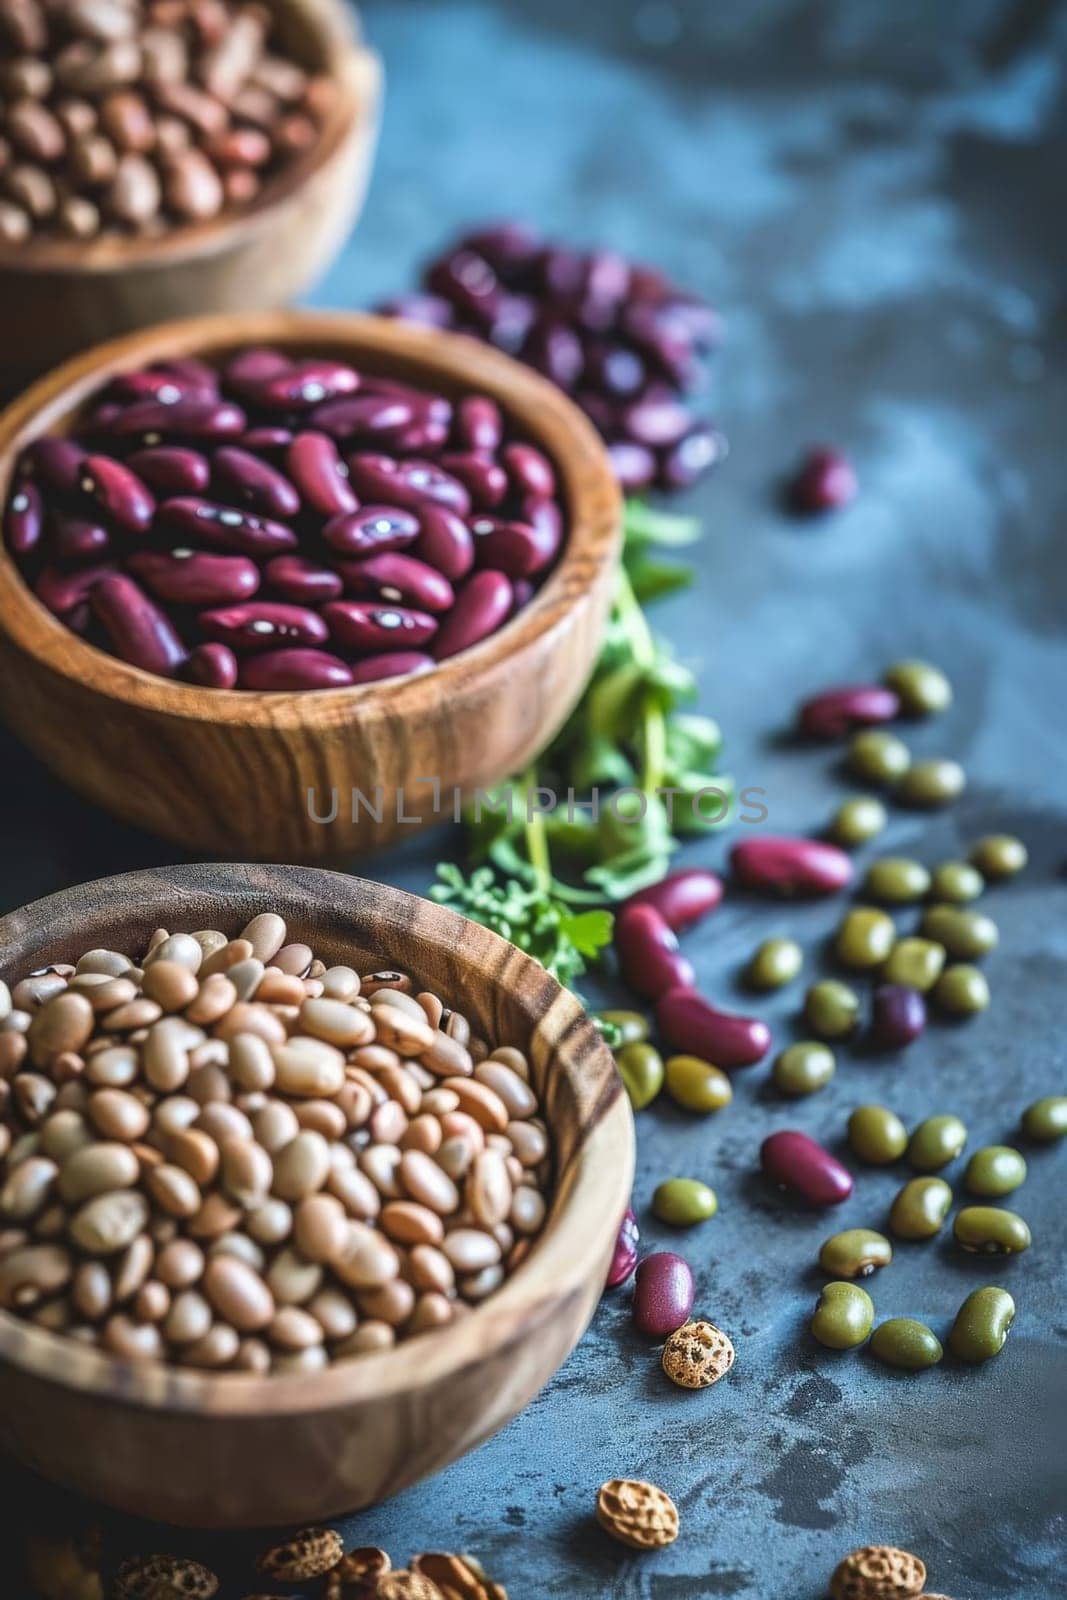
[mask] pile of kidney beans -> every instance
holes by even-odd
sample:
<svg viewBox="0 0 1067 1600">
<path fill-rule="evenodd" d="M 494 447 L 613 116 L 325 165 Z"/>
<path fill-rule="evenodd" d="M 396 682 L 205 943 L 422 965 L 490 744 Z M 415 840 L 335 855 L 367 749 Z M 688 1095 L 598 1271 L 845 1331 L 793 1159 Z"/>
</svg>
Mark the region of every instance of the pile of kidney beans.
<svg viewBox="0 0 1067 1600">
<path fill-rule="evenodd" d="M 476 393 L 456 401 L 369 374 L 333 359 L 291 359 L 273 350 L 240 350 L 216 369 L 192 358 L 165 362 L 114 378 L 68 436 L 33 441 L 19 459 L 4 518 L 5 541 L 40 601 L 71 629 L 139 668 L 217 688 L 308 690 L 338 687 L 423 671 L 488 637 L 527 602 L 558 554 L 565 530 L 553 466 L 535 446 L 511 438 L 496 402 Z"/>
<path fill-rule="evenodd" d="M 715 312 L 705 303 L 675 286 L 659 270 L 631 263 L 613 250 L 583 252 L 544 240 L 522 223 L 506 222 L 470 233 L 425 268 L 422 293 L 397 297 L 380 308 L 386 313 L 438 327 L 457 329 L 491 343 L 537 369 L 575 398 L 604 436 L 621 486 L 629 492 L 646 488 L 679 489 L 694 483 L 723 454 L 723 437 L 693 412 L 690 397 L 706 380 L 707 360 L 720 328 Z"/>
</svg>

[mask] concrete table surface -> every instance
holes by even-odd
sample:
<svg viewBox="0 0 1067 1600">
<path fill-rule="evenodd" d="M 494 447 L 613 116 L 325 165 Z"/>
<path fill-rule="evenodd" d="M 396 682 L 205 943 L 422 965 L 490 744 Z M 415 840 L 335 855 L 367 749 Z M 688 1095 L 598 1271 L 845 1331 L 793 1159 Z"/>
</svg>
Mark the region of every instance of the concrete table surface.
<svg viewBox="0 0 1067 1600">
<path fill-rule="evenodd" d="M 465 223 L 519 213 L 566 238 L 609 243 L 661 264 L 722 308 L 729 338 L 716 366 L 715 408 L 733 446 L 727 464 L 687 502 L 707 525 L 694 589 L 656 608 L 657 625 L 701 672 L 702 706 L 724 724 L 729 770 L 762 789 L 776 831 L 819 829 L 846 789 L 833 754 L 798 748 L 783 736 L 797 698 L 831 682 L 866 679 L 905 653 L 941 662 L 957 686 L 950 714 L 913 732 L 916 750 L 959 757 L 971 776 L 966 799 L 943 816 L 895 815 L 884 845 L 936 863 L 989 829 L 1018 831 L 1032 848 L 1026 877 L 988 897 L 1003 938 L 988 967 L 995 1004 L 974 1024 L 933 1027 L 905 1057 L 843 1049 L 832 1086 L 796 1106 L 775 1099 L 763 1067 L 739 1076 L 733 1106 L 705 1122 L 657 1106 L 640 1117 L 636 1205 L 645 1245 L 684 1248 L 698 1275 L 697 1311 L 725 1327 L 739 1352 L 729 1380 L 701 1395 L 673 1390 L 630 1325 L 625 1292 L 606 1297 L 591 1332 L 548 1389 L 503 1434 L 437 1478 L 352 1521 L 350 1542 L 386 1545 L 398 1565 L 419 1548 L 472 1549 L 518 1600 L 555 1596 L 655 1600 L 710 1596 L 817 1600 L 838 1557 L 858 1542 L 897 1542 L 925 1556 L 932 1588 L 962 1600 L 1049 1600 L 1061 1569 L 1064 1472 L 1063 1152 L 1029 1150 L 1031 1175 L 1016 1200 L 1036 1236 L 1029 1256 L 1001 1264 L 959 1255 L 947 1240 L 906 1248 L 871 1286 L 879 1315 L 920 1315 L 943 1332 L 971 1287 L 1000 1281 L 1016 1296 L 1020 1314 L 1003 1356 L 985 1368 L 896 1376 L 863 1355 L 824 1352 L 807 1336 L 821 1238 L 843 1224 L 878 1223 L 904 1171 L 861 1170 L 853 1198 L 831 1218 L 803 1213 L 767 1190 L 754 1173 L 759 1142 L 775 1126 L 799 1126 L 839 1146 L 849 1109 L 868 1100 L 892 1104 L 907 1120 L 951 1109 L 968 1121 L 972 1146 L 1009 1139 L 1025 1104 L 1065 1087 L 1067 566 L 1064 556 L 1062 320 L 1065 12 L 1041 0 L 975 0 L 948 8 L 873 0 L 708 5 L 696 0 L 506 0 L 437 4 L 370 2 L 365 28 L 388 62 L 388 96 L 380 160 L 362 225 L 313 301 L 364 306 L 412 282 L 417 262 Z M 176 857 L 79 802 L 2 734 L 3 910 L 77 881 Z M 780 908 L 737 897 L 686 942 L 706 990 L 739 1005 L 738 970 L 761 937 L 792 930 L 809 950 L 808 975 L 828 970 L 822 945 L 840 913 L 834 904 Z M 611 1475 L 651 1477 L 678 1500 L 683 1535 L 666 1553 L 635 1559 L 600 1535 L 589 1516 L 598 1483 Z M 789 522 L 776 506 L 776 483 L 808 443 L 838 443 L 855 459 L 863 491 L 852 509 L 820 524 Z M 720 1216 L 680 1242 L 647 1213 L 655 1182 L 674 1173 L 704 1176 L 720 1194 Z M 446 829 L 362 867 L 418 891 L 459 846 Z M 117 1524 L 114 1548 L 205 1550 L 233 1572 L 226 1595 L 241 1596 L 243 1541 L 194 1540 Z M 66 1513 L 15 1471 L 5 1479 L 7 1516 Z M 796 987 L 763 1006 L 782 1043 L 798 1036 Z M 691 848 L 687 860 L 721 864 L 725 838 Z"/>
</svg>

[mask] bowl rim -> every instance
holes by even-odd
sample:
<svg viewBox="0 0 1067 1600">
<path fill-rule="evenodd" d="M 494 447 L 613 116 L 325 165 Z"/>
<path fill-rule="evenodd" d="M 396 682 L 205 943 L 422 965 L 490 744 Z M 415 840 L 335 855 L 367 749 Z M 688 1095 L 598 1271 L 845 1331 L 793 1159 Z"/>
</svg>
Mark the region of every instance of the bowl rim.
<svg viewBox="0 0 1067 1600">
<path fill-rule="evenodd" d="M 335 0 L 316 0 L 311 4 L 286 6 L 314 36 L 325 57 L 321 72 L 334 80 L 340 91 L 310 148 L 295 155 L 250 204 L 204 221 L 177 225 L 156 236 L 142 237 L 108 233 L 92 241 L 47 237 L 19 245 L 0 242 L 0 273 L 44 273 L 92 278 L 134 271 L 164 270 L 227 252 L 246 237 L 270 226 L 285 207 L 335 159 L 357 133 L 370 138 L 378 121 L 382 71 L 380 57 L 361 40 L 356 13 Z M 267 0 L 274 10 L 278 0 Z"/>
<path fill-rule="evenodd" d="M 473 675 L 499 668 L 539 639 L 564 629 L 571 607 L 620 556 L 622 540 L 622 496 L 600 435 L 574 402 L 544 376 L 472 337 L 360 312 L 291 310 L 214 315 L 177 320 L 122 336 L 67 360 L 28 388 L 0 416 L 0 499 L 5 501 L 17 456 L 28 444 L 66 420 L 110 378 L 137 363 L 145 364 L 183 355 L 215 356 L 247 344 L 327 350 L 385 366 L 398 363 L 419 368 L 426 382 L 489 393 L 550 456 L 559 478 L 569 524 L 559 560 L 527 606 L 489 637 L 424 673 L 337 688 L 309 691 L 222 690 L 164 678 L 131 665 L 84 641 L 39 602 L 0 538 L 0 632 L 50 672 L 87 683 L 110 700 L 178 719 L 267 728 L 300 726 L 310 720 L 311 706 L 328 721 L 341 722 L 354 709 L 363 717 L 401 718 L 422 704 L 424 681 L 433 681 L 443 697 Z"/>
<path fill-rule="evenodd" d="M 37 1326 L 0 1309 L 0 1362 L 57 1387 L 152 1413 L 248 1418 L 313 1413 L 406 1395 L 441 1382 L 545 1320 L 559 1302 L 588 1291 L 588 1278 L 603 1256 L 605 1243 L 588 1219 L 621 1217 L 630 1200 L 635 1164 L 634 1119 L 618 1073 L 612 1070 L 596 1103 L 596 1119 L 583 1131 L 568 1170 L 572 1175 L 564 1201 L 554 1194 L 537 1246 L 501 1287 L 457 1324 L 406 1340 L 391 1349 L 338 1361 L 318 1373 L 257 1376 L 240 1373 L 205 1373 L 164 1364 L 131 1362 Z M 517 977 L 531 976 L 546 999 L 537 1019 L 553 1018 L 557 1035 L 550 1062 L 564 1041 L 578 1062 L 611 1061 L 609 1049 L 575 995 L 557 982 L 534 958 L 451 909 L 392 886 L 327 869 L 238 863 L 187 863 L 118 874 L 69 887 L 0 916 L 0 951 L 24 937 L 26 921 L 39 951 L 34 925 L 59 918 L 81 896 L 91 893 L 102 909 L 108 896 L 134 892 L 139 903 L 170 914 L 183 889 L 203 890 L 199 875 L 255 876 L 244 892 L 251 897 L 272 881 L 292 884 L 293 892 L 365 903 L 360 915 L 402 924 L 397 914 L 432 911 L 433 933 L 420 925 L 420 938 L 454 953 L 462 945 L 474 966 L 506 959 Z"/>
</svg>

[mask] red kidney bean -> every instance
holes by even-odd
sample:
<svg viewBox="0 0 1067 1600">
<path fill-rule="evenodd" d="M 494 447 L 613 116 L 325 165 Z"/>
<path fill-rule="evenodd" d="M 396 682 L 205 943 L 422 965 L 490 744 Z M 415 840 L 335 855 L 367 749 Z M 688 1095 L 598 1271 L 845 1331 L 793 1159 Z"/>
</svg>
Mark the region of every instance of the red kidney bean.
<svg viewBox="0 0 1067 1600">
<path fill-rule="evenodd" d="M 340 514 L 331 518 L 323 530 L 323 539 L 340 554 L 347 556 L 367 556 L 394 551 L 412 543 L 419 533 L 419 520 L 409 511 L 385 504 L 362 505 L 354 512 Z"/>
<path fill-rule="evenodd" d="M 267 556 L 297 547 L 297 534 L 288 526 L 256 515 L 195 497 L 179 497 L 163 502 L 157 514 L 156 528 L 178 535 L 183 541 L 202 542 L 224 549 L 252 555 Z"/>
<path fill-rule="evenodd" d="M 919 991 L 904 985 L 886 984 L 875 988 L 872 998 L 871 1033 L 874 1044 L 884 1048 L 902 1048 L 914 1042 L 924 1031 L 927 1019 L 927 1009 L 924 997 Z"/>
<path fill-rule="evenodd" d="M 584 367 L 584 353 L 580 339 L 574 331 L 561 321 L 546 316 L 530 326 L 521 348 L 522 359 L 567 392 L 573 390 L 581 380 Z"/>
<path fill-rule="evenodd" d="M 328 360 L 311 360 L 290 365 L 273 375 L 257 380 L 242 380 L 242 391 L 249 400 L 268 409 L 293 410 L 311 410 L 325 401 L 353 393 L 359 386 L 360 381 L 356 372 L 345 364 Z"/>
<path fill-rule="evenodd" d="M 670 989 L 691 987 L 695 982 L 695 972 L 691 963 L 680 951 L 676 935 L 656 909 L 648 904 L 624 906 L 615 919 L 614 942 L 624 982 L 629 990 L 645 999 L 656 1000 Z"/>
<path fill-rule="evenodd" d="M 31 442 L 24 454 L 21 464 L 30 474 L 39 486 L 57 493 L 67 495 L 77 493 L 85 450 L 74 441 L 63 437 L 44 437 Z"/>
<path fill-rule="evenodd" d="M 229 556 L 179 548 L 167 552 L 155 551 L 136 552 L 127 559 L 127 567 L 157 598 L 181 605 L 214 606 L 248 599 L 257 592 L 260 582 L 259 569 L 253 561 L 244 556 Z"/>
<path fill-rule="evenodd" d="M 403 455 L 433 456 L 444 447 L 448 440 L 449 428 L 445 422 L 428 418 L 415 422 L 398 433 L 392 442 L 396 450 Z"/>
<path fill-rule="evenodd" d="M 802 704 L 799 714 L 799 730 L 808 737 L 822 740 L 842 738 L 856 727 L 878 724 L 895 719 L 900 714 L 900 699 L 892 690 L 880 685 L 849 685 L 828 690 L 810 698 Z"/>
<path fill-rule="evenodd" d="M 831 449 L 815 449 L 806 456 L 788 488 L 788 500 L 794 511 L 803 514 L 814 514 L 842 508 L 854 499 L 858 491 L 858 483 L 854 469 L 846 457 Z"/>
<path fill-rule="evenodd" d="M 56 616 L 69 622 L 70 616 L 85 606 L 92 589 L 100 579 L 114 572 L 114 564 L 103 563 L 71 572 L 61 572 L 53 567 L 46 567 L 41 570 L 34 585 L 34 591 L 41 603 Z M 88 620 L 87 609 L 84 620 Z"/>
<path fill-rule="evenodd" d="M 659 482 L 664 489 L 684 489 L 691 486 L 724 457 L 727 447 L 724 437 L 702 422 L 696 426 L 680 441 L 662 454 L 659 467 Z"/>
<path fill-rule="evenodd" d="M 155 509 L 155 499 L 140 478 L 124 464 L 108 456 L 92 454 L 85 457 L 81 468 L 80 489 L 123 531 L 137 534 L 145 532 L 151 524 Z"/>
<path fill-rule="evenodd" d="M 339 573 L 298 555 L 282 555 L 271 558 L 264 570 L 264 576 L 269 586 L 286 599 L 295 603 L 314 606 L 339 597 L 343 591 L 343 582 Z"/>
<path fill-rule="evenodd" d="M 135 451 L 128 459 L 127 464 L 156 492 L 165 496 L 199 494 L 207 488 L 210 481 L 211 472 L 207 457 L 189 448 L 160 446 Z"/>
<path fill-rule="evenodd" d="M 499 449 L 503 435 L 503 420 L 499 408 L 495 402 L 485 396 L 467 396 L 460 401 L 456 409 L 455 425 L 456 443 L 460 449 L 494 453 Z"/>
<path fill-rule="evenodd" d="M 278 452 L 286 449 L 293 439 L 292 429 L 278 426 L 261 426 L 248 429 L 240 435 L 237 441 L 240 447 L 253 452 Z"/>
<path fill-rule="evenodd" d="M 105 431 L 119 438 L 137 437 L 146 446 L 162 443 L 166 439 L 223 439 L 241 434 L 246 429 L 246 415 L 241 408 L 230 402 L 198 396 L 194 396 L 169 405 L 154 401 L 137 402 L 123 410 L 109 422 Z"/>
<path fill-rule="evenodd" d="M 346 649 L 361 653 L 392 651 L 402 647 L 417 647 L 432 638 L 438 627 L 437 619 L 427 613 L 378 602 L 339 600 L 323 606 L 322 616 L 336 642 Z"/>
<path fill-rule="evenodd" d="M 594 385 L 610 398 L 623 398 L 632 396 L 639 392 L 646 382 L 647 370 L 644 362 L 638 353 L 621 344 L 590 340 L 585 345 L 587 382 Z"/>
<path fill-rule="evenodd" d="M 464 517 L 470 513 L 470 497 L 463 484 L 430 461 L 419 459 L 398 461 L 388 456 L 358 452 L 348 458 L 350 480 L 355 491 L 361 499 L 417 510 L 429 502 L 446 506 Z"/>
<path fill-rule="evenodd" d="M 530 577 L 546 568 L 557 553 L 559 538 L 546 526 L 482 516 L 472 521 L 470 525 L 475 541 L 475 552 L 477 565 L 493 568 L 514 579 Z"/>
<path fill-rule="evenodd" d="M 723 899 L 724 887 L 721 877 L 710 870 L 695 868 L 680 871 L 666 877 L 658 883 L 637 892 L 624 903 L 626 907 L 643 905 L 653 907 L 675 933 L 683 931 L 717 908 Z"/>
<path fill-rule="evenodd" d="M 190 653 L 182 670 L 182 675 L 193 682 L 207 687 L 221 689 L 234 689 L 238 681 L 238 657 L 226 646 L 215 641 L 197 645 Z"/>
<path fill-rule="evenodd" d="M 656 1252 L 644 1258 L 637 1266 L 633 1300 L 633 1320 L 639 1332 L 651 1338 L 664 1339 L 688 1320 L 694 1304 L 695 1290 L 691 1269 L 685 1259 L 672 1252 Z"/>
<path fill-rule="evenodd" d="M 324 433 L 308 430 L 295 435 L 287 448 L 286 469 L 305 503 L 315 511 L 327 517 L 353 512 L 357 507 L 357 499 L 349 484 L 347 469 L 332 439 Z"/>
<path fill-rule="evenodd" d="M 194 387 L 208 394 L 218 393 L 219 383 L 219 376 L 216 370 L 206 362 L 194 357 L 178 357 L 157 363 L 158 367 L 176 379 L 180 383 Z"/>
<path fill-rule="evenodd" d="M 238 447 L 220 447 L 212 455 L 212 469 L 223 497 L 271 517 L 288 518 L 296 515 L 302 507 L 297 489 L 278 471 L 260 458 Z"/>
<path fill-rule="evenodd" d="M 450 327 L 454 318 L 453 309 L 449 302 L 436 295 L 416 293 L 394 297 L 380 306 L 380 314 L 398 317 L 425 326 L 444 329 Z"/>
<path fill-rule="evenodd" d="M 767 1054 L 771 1043 L 770 1029 L 762 1020 L 720 1010 L 691 988 L 679 987 L 668 991 L 657 1000 L 656 1016 L 659 1029 L 670 1046 L 681 1053 L 693 1054 L 727 1071 L 757 1063 Z"/>
<path fill-rule="evenodd" d="M 781 1130 L 766 1138 L 761 1145 L 760 1159 L 763 1172 L 772 1183 L 796 1194 L 813 1206 L 822 1208 L 842 1203 L 853 1191 L 852 1175 L 834 1156 L 806 1134 L 798 1130 Z"/>
<path fill-rule="evenodd" d="M 502 572 L 483 569 L 470 575 L 457 592 L 456 604 L 443 621 L 435 643 L 434 653 L 439 662 L 471 647 L 495 631 L 507 618 L 512 608 L 513 590 L 509 578 Z"/>
<path fill-rule="evenodd" d="M 529 580 L 519 579 L 513 585 L 513 594 L 511 615 L 515 615 L 527 605 L 533 597 L 536 591 L 533 583 Z"/>
<path fill-rule="evenodd" d="M 474 251 L 461 249 L 435 263 L 428 269 L 426 281 L 428 289 L 448 300 L 460 314 L 471 317 L 483 324 L 493 315 L 499 300 L 500 290 L 495 274 L 484 258 Z"/>
<path fill-rule="evenodd" d="M 367 657 L 352 665 L 352 681 L 356 684 L 367 683 L 395 677 L 420 674 L 433 669 L 436 664 L 433 657 L 416 651 L 399 651 L 384 653 Z"/>
<path fill-rule="evenodd" d="M 813 895 L 837 892 L 849 883 L 853 875 L 852 860 L 843 850 L 822 841 L 803 838 L 768 835 L 742 841 L 733 847 L 730 854 L 731 865 L 739 881 L 747 887 L 774 891 L 784 895 L 799 894 Z"/>
<path fill-rule="evenodd" d="M 507 473 L 499 463 L 486 460 L 472 452 L 448 452 L 441 457 L 441 466 L 456 477 L 467 489 L 473 506 L 479 509 L 490 510 L 501 504 L 508 492 L 509 482 Z"/>
<path fill-rule="evenodd" d="M 475 554 L 473 535 L 460 517 L 446 507 L 424 504 L 418 512 L 419 535 L 412 549 L 415 555 L 433 566 L 451 581 L 455 582 L 466 576 L 473 566 Z"/>
<path fill-rule="evenodd" d="M 111 549 L 111 537 L 106 527 L 94 521 L 53 509 L 49 518 L 49 529 L 54 553 L 62 563 L 76 563 L 86 560 L 103 557 Z"/>
<path fill-rule="evenodd" d="M 557 492 L 556 477 L 553 467 L 544 454 L 534 446 L 520 443 L 507 445 L 502 452 L 502 462 L 514 492 L 520 495 L 529 495 L 539 499 L 551 500 Z"/>
<path fill-rule="evenodd" d="M 395 443 L 404 430 L 415 422 L 417 413 L 414 404 L 405 398 L 386 395 L 360 394 L 316 407 L 309 418 L 314 429 L 334 439 L 349 442 L 359 441 Z"/>
<path fill-rule="evenodd" d="M 637 492 L 650 486 L 656 477 L 657 463 L 654 453 L 645 446 L 628 441 L 616 440 L 608 444 L 608 454 L 616 477 L 622 489 L 627 492 Z"/>
<path fill-rule="evenodd" d="M 241 351 L 229 359 L 222 370 L 224 384 L 246 394 L 258 385 L 289 370 L 291 363 L 290 359 L 277 351 L 262 347 L 253 347 Z"/>
<path fill-rule="evenodd" d="M 688 407 L 672 397 L 656 396 L 637 400 L 624 407 L 620 418 L 624 432 L 637 443 L 653 448 L 676 445 L 692 427 L 693 419 Z"/>
<path fill-rule="evenodd" d="M 363 560 L 338 562 L 337 569 L 343 579 L 346 592 L 357 595 L 370 595 L 389 602 L 410 605 L 432 613 L 447 612 L 455 602 L 455 596 L 451 585 L 445 577 L 433 567 L 405 554 L 386 553 Z"/>
<path fill-rule="evenodd" d="M 628 1207 L 620 1225 L 605 1285 L 607 1289 L 618 1287 L 627 1281 L 633 1273 L 637 1262 L 637 1253 L 640 1235 L 636 1217 L 632 1209 Z"/>
<path fill-rule="evenodd" d="M 242 688 L 267 691 L 308 690 L 347 687 L 353 682 L 353 674 L 348 665 L 337 657 L 324 651 L 312 649 L 282 649 L 243 658 L 240 663 L 240 683 Z"/>
<path fill-rule="evenodd" d="M 202 374 L 182 374 L 171 369 L 152 368 L 121 374 L 107 387 L 107 399 L 123 403 L 151 398 L 169 406 L 191 396 L 202 397 L 206 395 L 213 398 L 217 395 L 217 384 L 212 373 L 208 379 Z"/>
<path fill-rule="evenodd" d="M 226 644 L 239 653 L 248 651 L 277 650 L 282 647 L 315 646 L 325 643 L 330 633 L 325 620 L 318 613 L 307 608 L 279 602 L 257 600 L 252 602 L 201 612 L 199 618 L 200 626 L 208 638 Z"/>
<path fill-rule="evenodd" d="M 173 677 L 185 659 L 187 652 L 169 619 L 131 578 L 121 574 L 101 576 L 92 586 L 89 597 L 92 613 L 103 628 L 116 654 L 126 661 L 144 670 L 165 677 Z"/>
<path fill-rule="evenodd" d="M 4 516 L 4 535 L 9 548 L 15 555 L 24 555 L 35 549 L 39 543 L 43 527 L 43 504 L 39 488 L 32 482 L 22 482 L 17 485 L 7 503 Z"/>
</svg>

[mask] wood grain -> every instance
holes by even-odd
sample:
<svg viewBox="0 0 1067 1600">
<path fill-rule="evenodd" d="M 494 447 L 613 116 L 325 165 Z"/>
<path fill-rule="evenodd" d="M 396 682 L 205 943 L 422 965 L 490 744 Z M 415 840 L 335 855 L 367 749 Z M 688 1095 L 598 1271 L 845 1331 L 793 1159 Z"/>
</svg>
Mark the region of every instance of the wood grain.
<svg viewBox="0 0 1067 1600">
<path fill-rule="evenodd" d="M 323 272 L 352 229 L 365 197 L 376 147 L 381 108 L 382 70 L 378 56 L 359 41 L 352 10 L 338 0 L 268 0 L 285 51 L 312 72 L 331 74 L 340 91 L 314 146 L 294 158 L 249 207 L 205 222 L 181 226 L 157 238 L 104 235 L 94 241 L 42 238 L 25 246 L 0 243 L 0 294 L 5 311 L 4 354 L 0 393 L 9 396 L 57 362 L 96 343 L 167 320 L 201 313 L 275 308 L 291 302 Z"/>
<path fill-rule="evenodd" d="M 412 832 L 411 816 L 435 821 L 430 778 L 440 780 L 446 818 L 453 814 L 452 791 L 489 785 L 518 770 L 552 738 L 581 694 L 600 648 L 621 542 L 621 501 L 605 450 L 592 425 L 558 389 L 528 369 L 473 340 L 388 320 L 347 314 L 285 312 L 198 319 L 133 335 L 75 359 L 39 383 L 0 418 L 0 501 L 6 499 L 14 459 L 32 437 L 61 429 L 104 380 L 130 367 L 189 352 L 212 358 L 249 343 L 269 343 L 293 353 L 339 353 L 366 369 L 456 395 L 476 389 L 494 396 L 519 431 L 542 446 L 557 465 L 570 530 L 562 557 L 533 601 L 497 634 L 423 677 L 310 694 L 215 691 L 153 677 L 88 645 L 51 616 L 29 592 L 6 551 L 0 552 L 0 712 L 24 741 L 77 791 L 126 820 L 202 854 L 285 861 L 338 862 Z M 361 790 L 381 813 L 380 819 L 350 801 L 353 789 Z M 327 814 L 336 789 L 337 817 L 327 824 L 312 819 Z"/>
<path fill-rule="evenodd" d="M 9 982 L 47 961 L 69 959 L 98 944 L 137 953 L 157 925 L 184 932 L 213 925 L 232 935 L 257 911 L 276 910 L 286 917 L 291 937 L 307 942 L 326 959 L 349 961 L 364 971 L 397 965 L 443 995 L 457 997 L 488 1038 L 526 1048 L 553 1140 L 557 1178 L 545 1230 L 527 1260 L 493 1297 L 456 1326 L 313 1375 L 258 1378 L 126 1364 L 0 1312 L 0 1442 L 34 1470 L 128 1512 L 202 1528 L 309 1522 L 373 1503 L 443 1466 L 500 1428 L 534 1396 L 578 1341 L 596 1306 L 634 1173 L 633 1123 L 610 1054 L 577 1002 L 534 961 L 487 930 L 429 902 L 371 882 L 308 868 L 193 865 L 114 877 L 64 891 L 0 919 L 0 975 Z"/>
</svg>

